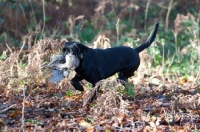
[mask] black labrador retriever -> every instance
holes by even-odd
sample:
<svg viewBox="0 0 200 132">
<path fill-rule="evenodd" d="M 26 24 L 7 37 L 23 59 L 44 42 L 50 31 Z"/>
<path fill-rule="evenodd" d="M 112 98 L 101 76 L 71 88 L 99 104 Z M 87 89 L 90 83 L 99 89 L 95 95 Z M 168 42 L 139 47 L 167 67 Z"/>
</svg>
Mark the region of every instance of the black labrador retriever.
<svg viewBox="0 0 200 132">
<path fill-rule="evenodd" d="M 84 79 L 89 82 L 94 86 L 98 82 L 103 79 L 105 79 L 115 74 L 116 73 L 118 73 L 118 79 L 125 80 L 126 82 L 128 78 L 134 75 L 134 73 L 138 68 L 140 64 L 140 62 L 139 53 L 146 48 L 148 48 L 154 40 L 158 29 L 159 23 L 157 23 L 145 43 L 134 49 L 129 47 L 122 46 L 105 49 L 93 49 L 86 46 L 78 42 L 66 42 L 63 49 L 63 57 L 67 58 L 63 61 L 63 63 L 67 64 L 67 69 L 70 69 L 75 70 L 76 74 L 74 78 L 72 80 L 71 78 L 71 83 L 75 88 L 77 90 L 82 91 L 84 90 L 81 84 L 80 85 L 80 81 Z"/>
</svg>

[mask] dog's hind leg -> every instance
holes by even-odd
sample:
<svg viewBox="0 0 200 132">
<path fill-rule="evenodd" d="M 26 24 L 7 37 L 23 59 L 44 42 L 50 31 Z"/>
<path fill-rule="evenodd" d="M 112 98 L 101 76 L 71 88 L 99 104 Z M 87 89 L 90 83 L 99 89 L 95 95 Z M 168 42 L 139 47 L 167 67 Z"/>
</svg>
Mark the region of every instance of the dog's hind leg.
<svg viewBox="0 0 200 132">
<path fill-rule="evenodd" d="M 129 95 L 131 100 L 134 100 L 133 95 L 134 97 L 134 85 L 130 83 L 128 83 L 128 78 L 134 75 L 133 73 L 131 74 L 125 74 L 120 76 L 119 74 L 119 79 L 118 77 L 117 82 L 122 84 L 124 87 L 127 93 L 127 95 Z"/>
<path fill-rule="evenodd" d="M 81 86 L 80 81 L 83 79 L 77 75 L 72 79 L 70 80 L 72 81 L 70 81 L 72 85 L 73 85 L 75 89 L 80 91 L 84 91 L 84 89 L 82 85 Z"/>
<path fill-rule="evenodd" d="M 129 77 L 133 76 L 135 74 L 133 73 L 127 73 L 129 74 L 125 73 L 127 74 L 120 72 L 118 74 L 118 79 L 121 80 L 122 80 L 127 82 Z"/>
</svg>

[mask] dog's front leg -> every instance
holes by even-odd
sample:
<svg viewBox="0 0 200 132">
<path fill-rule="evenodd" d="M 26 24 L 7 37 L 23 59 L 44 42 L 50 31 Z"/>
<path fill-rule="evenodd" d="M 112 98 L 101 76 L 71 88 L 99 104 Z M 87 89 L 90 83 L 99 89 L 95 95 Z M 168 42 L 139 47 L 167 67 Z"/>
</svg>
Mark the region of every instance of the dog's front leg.
<svg viewBox="0 0 200 132">
<path fill-rule="evenodd" d="M 80 81 L 83 79 L 77 75 L 72 79 L 70 80 L 72 81 L 70 81 L 72 85 L 73 85 L 75 89 L 80 91 L 84 91 L 84 89 L 82 85 L 81 86 Z"/>
</svg>

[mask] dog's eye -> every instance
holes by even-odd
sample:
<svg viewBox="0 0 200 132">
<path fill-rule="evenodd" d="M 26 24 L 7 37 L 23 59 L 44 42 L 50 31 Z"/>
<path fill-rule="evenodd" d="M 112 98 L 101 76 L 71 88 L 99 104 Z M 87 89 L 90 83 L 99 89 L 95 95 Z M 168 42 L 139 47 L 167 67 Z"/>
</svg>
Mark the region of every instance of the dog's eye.
<svg viewBox="0 0 200 132">
<path fill-rule="evenodd" d="M 63 53 L 69 53 L 70 51 L 70 49 L 68 48 L 63 48 Z"/>
<path fill-rule="evenodd" d="M 67 51 L 66 50 L 66 48 L 63 48 L 63 52 Z"/>
</svg>

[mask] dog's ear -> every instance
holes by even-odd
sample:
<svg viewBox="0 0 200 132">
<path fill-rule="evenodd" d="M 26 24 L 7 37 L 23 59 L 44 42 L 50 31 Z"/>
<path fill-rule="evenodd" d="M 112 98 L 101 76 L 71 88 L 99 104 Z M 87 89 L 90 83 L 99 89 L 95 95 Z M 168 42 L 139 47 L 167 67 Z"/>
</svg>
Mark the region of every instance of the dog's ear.
<svg viewBox="0 0 200 132">
<path fill-rule="evenodd" d="M 67 48 L 65 46 L 62 50 L 63 54 L 65 52 Z"/>
<path fill-rule="evenodd" d="M 71 49 L 78 44 L 81 44 L 78 42 L 66 42 L 64 45 L 63 50 L 62 48 L 63 53 L 67 52 L 65 51 L 70 52 L 70 48 Z"/>
<path fill-rule="evenodd" d="M 64 54 L 66 54 L 72 52 L 76 55 L 81 59 L 83 59 L 85 54 L 86 53 L 88 48 L 84 45 L 78 42 L 66 42 L 64 45 L 63 49 L 62 49 Z"/>
<path fill-rule="evenodd" d="M 79 58 L 82 59 L 83 59 L 85 54 L 86 54 L 88 48 L 84 45 L 79 43 L 78 45 L 77 43 L 77 46 L 79 50 Z"/>
<path fill-rule="evenodd" d="M 64 45 L 62 50 L 64 54 L 67 50 L 68 50 L 71 42 L 66 42 Z"/>
</svg>

